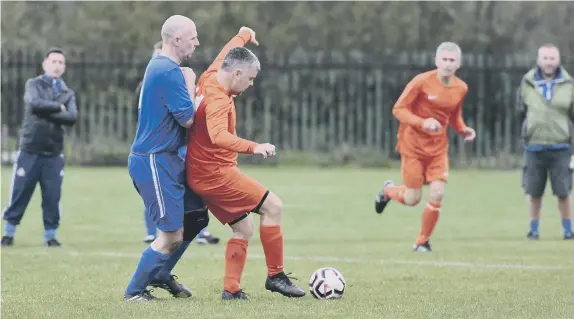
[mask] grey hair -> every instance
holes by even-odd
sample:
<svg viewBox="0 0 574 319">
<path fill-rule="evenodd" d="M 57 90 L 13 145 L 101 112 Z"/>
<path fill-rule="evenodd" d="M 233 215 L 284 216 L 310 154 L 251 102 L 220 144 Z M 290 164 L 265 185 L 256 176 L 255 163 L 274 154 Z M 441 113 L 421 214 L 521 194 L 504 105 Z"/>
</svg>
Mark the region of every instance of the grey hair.
<svg viewBox="0 0 574 319">
<path fill-rule="evenodd" d="M 260 71 L 261 67 L 259 60 L 255 54 L 247 48 L 241 47 L 235 47 L 229 51 L 226 55 L 224 59 L 221 67 L 224 71 L 229 72 L 234 69 L 241 68 L 249 68 L 253 67 Z"/>
<path fill-rule="evenodd" d="M 462 53 L 461 49 L 456 43 L 452 42 L 442 42 L 437 48 L 436 52 L 436 56 L 437 56 L 443 51 L 457 52 L 460 55 L 462 55 Z"/>
</svg>

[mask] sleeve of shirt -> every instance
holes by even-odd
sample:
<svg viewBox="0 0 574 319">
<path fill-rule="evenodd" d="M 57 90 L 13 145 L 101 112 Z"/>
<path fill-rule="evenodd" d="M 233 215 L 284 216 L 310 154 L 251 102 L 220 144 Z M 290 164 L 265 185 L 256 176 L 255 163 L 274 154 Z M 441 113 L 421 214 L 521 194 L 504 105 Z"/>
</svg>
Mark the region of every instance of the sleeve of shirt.
<svg viewBox="0 0 574 319">
<path fill-rule="evenodd" d="M 208 134 L 210 139 L 213 144 L 221 148 L 239 153 L 252 154 L 255 147 L 256 143 L 239 137 L 233 134 L 228 131 L 228 115 L 231 110 L 231 104 L 222 99 L 223 100 L 215 100 L 215 103 L 207 106 L 206 109 L 206 121 Z"/>
<path fill-rule="evenodd" d="M 177 121 L 181 125 L 183 126 L 193 118 L 195 110 L 184 79 L 182 71 L 178 68 L 174 68 L 171 70 L 166 72 L 165 79 L 165 87 L 162 88 L 164 105 Z"/>
<path fill-rule="evenodd" d="M 225 45 L 209 68 L 208 68 L 207 72 L 215 71 L 219 70 L 222 64 L 225 57 L 230 50 L 236 47 L 243 47 L 249 42 L 251 38 L 251 34 L 247 31 L 242 31 L 235 36 Z"/>
<path fill-rule="evenodd" d="M 466 94 L 467 90 L 465 90 L 464 94 L 461 100 L 457 106 L 455 110 L 451 115 L 450 120 L 450 124 L 454 131 L 460 135 L 464 135 L 464 130 L 466 129 L 467 125 L 466 125 L 462 116 L 462 105 L 466 96 Z"/>
<path fill-rule="evenodd" d="M 416 115 L 412 111 L 413 107 L 416 100 L 420 91 L 420 77 L 416 77 L 407 84 L 404 90 L 395 104 L 393 108 L 393 115 L 402 123 L 415 126 L 422 127 L 425 120 Z"/>
</svg>

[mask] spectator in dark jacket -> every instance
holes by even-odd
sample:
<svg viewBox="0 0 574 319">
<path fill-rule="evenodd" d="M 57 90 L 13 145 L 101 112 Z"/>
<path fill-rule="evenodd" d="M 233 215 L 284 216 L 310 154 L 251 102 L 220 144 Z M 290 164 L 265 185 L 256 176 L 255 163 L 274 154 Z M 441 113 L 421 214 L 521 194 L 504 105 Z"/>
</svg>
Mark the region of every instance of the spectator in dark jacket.
<svg viewBox="0 0 574 319">
<path fill-rule="evenodd" d="M 24 99 L 25 105 L 25 111 L 19 146 L 18 156 L 14 164 L 12 181 L 8 206 L 3 215 L 5 222 L 4 232 L 1 242 L 1 246 L 12 246 L 14 239 L 14 235 L 32 196 L 37 183 L 39 182 L 42 194 L 42 204 L 44 228 L 44 238 L 46 246 L 57 247 L 61 245 L 56 238 L 56 231 L 59 227 L 61 191 L 65 161 L 63 152 L 64 136 L 64 126 L 71 126 L 75 124 L 77 117 L 77 110 L 74 91 L 69 88 L 61 78 L 65 71 L 65 56 L 61 49 L 54 48 L 48 51 L 42 63 L 44 74 L 30 79 L 26 82 Z"/>
</svg>

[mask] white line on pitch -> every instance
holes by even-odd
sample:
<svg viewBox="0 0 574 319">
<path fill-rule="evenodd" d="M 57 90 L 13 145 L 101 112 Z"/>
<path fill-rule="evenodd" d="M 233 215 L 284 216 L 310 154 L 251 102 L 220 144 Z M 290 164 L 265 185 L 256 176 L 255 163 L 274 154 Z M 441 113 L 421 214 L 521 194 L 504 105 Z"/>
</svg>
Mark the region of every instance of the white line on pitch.
<svg viewBox="0 0 574 319">
<path fill-rule="evenodd" d="M 429 266 L 443 268 L 464 268 L 487 269 L 493 269 L 502 270 L 506 269 L 523 270 L 543 271 L 572 270 L 572 265 L 563 265 L 551 266 L 539 265 L 517 264 L 488 264 L 467 262 L 449 261 L 426 261 L 387 259 L 344 258 L 321 256 L 284 256 L 285 260 L 297 261 L 304 260 L 316 262 L 321 262 L 365 264 L 393 264 L 419 266 Z M 118 258 L 139 258 L 140 254 L 134 253 L 112 252 L 83 252 L 68 250 L 64 251 L 71 256 L 96 256 Z M 4 257 L 14 254 L 27 255 L 49 255 L 51 252 L 47 250 L 36 251 L 22 250 L 13 250 L 10 247 L 10 251 L 3 249 Z M 186 254 L 183 259 L 202 259 L 223 260 L 223 256 L 211 254 L 209 255 L 200 255 Z M 248 259 L 260 260 L 265 259 L 265 255 L 253 254 L 249 254 Z"/>
</svg>

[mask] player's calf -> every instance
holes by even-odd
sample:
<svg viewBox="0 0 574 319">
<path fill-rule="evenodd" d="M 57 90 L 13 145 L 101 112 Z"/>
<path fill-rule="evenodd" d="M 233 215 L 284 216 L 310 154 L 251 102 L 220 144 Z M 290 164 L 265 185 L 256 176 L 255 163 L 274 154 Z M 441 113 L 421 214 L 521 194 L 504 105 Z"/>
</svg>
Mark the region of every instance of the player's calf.
<svg viewBox="0 0 574 319">
<path fill-rule="evenodd" d="M 281 223 L 283 212 L 283 204 L 279 197 L 271 192 L 267 192 L 261 202 L 257 211 L 261 214 L 260 236 L 266 259 L 268 277 L 265 284 L 266 289 L 273 292 L 278 292 L 287 297 L 301 297 L 305 295 L 304 291 L 293 284 L 288 276 L 284 274 L 283 235 L 281 228 Z"/>
</svg>

